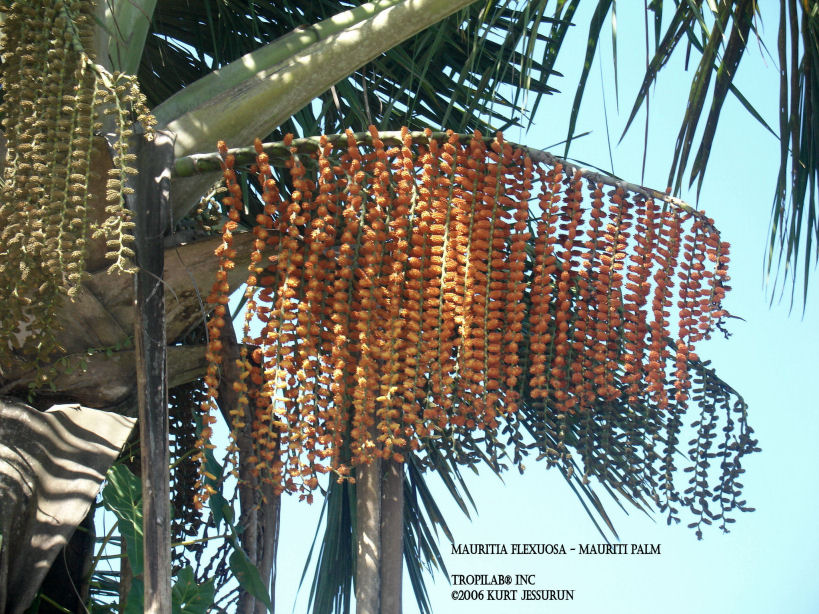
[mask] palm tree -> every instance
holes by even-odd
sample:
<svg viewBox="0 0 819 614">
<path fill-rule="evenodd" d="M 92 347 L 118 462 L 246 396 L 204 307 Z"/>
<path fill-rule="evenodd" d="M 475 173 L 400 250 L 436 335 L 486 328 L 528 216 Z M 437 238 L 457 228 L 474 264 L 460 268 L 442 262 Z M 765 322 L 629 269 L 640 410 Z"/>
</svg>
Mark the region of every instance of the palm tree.
<svg viewBox="0 0 819 614">
<path fill-rule="evenodd" d="M 363 5 L 357 2 L 267 3 L 236 1 L 193 3 L 182 0 L 99 3 L 100 20 L 97 59 L 108 68 L 136 74 L 160 127 L 174 134 L 173 158 L 210 151 L 218 138 L 240 147 L 259 134 L 276 141 L 288 131 L 296 136 L 339 132 L 348 127 L 446 126 L 462 133 L 476 128 L 488 131 L 526 123 L 543 96 L 555 92 L 548 79 L 555 74 L 560 46 L 580 2 L 474 2 L 383 0 Z M 84 369 L 81 375 L 59 371 L 50 389 L 40 388 L 30 401 L 40 407 L 57 400 L 134 415 L 134 353 L 128 346 L 135 317 L 130 308 L 129 278 L 104 275 L 104 245 L 90 245 L 87 260 L 88 273 L 75 301 L 62 307 L 61 321 L 87 323 L 81 327 L 66 327 L 58 339 L 65 352 L 52 358 Z M 720 2 L 715 18 L 698 2 L 677 6 L 664 33 L 661 2 L 652 4 L 657 46 L 634 110 L 647 103 L 650 84 L 683 38 L 702 54 L 692 87 L 691 108 L 682 127 L 672 177 L 679 188 L 712 74 L 716 93 L 736 91 L 730 83 L 754 23 L 751 2 Z M 176 229 L 170 236 L 163 277 L 167 288 L 166 331 L 170 386 L 185 384 L 202 376 L 205 366 L 199 299 L 193 288 L 207 287 L 215 265 L 207 258 L 219 238 L 188 242 L 196 233 L 191 214 L 218 177 L 200 172 L 184 178 L 181 168 L 171 183 L 171 207 Z M 814 146 L 810 134 L 816 44 L 787 46 L 786 32 L 801 32 L 807 42 L 814 41 L 815 19 L 803 4 L 783 2 L 781 59 L 793 58 L 791 78 L 783 81 L 784 100 L 804 100 L 801 124 L 798 105 L 784 104 L 780 127 L 783 138 L 783 170 L 792 158 L 794 173 L 779 172 L 772 241 L 783 246 L 786 262 L 798 256 L 801 219 L 814 220 Z M 431 446 L 408 462 L 394 505 L 403 508 L 403 542 L 417 596 L 423 594 L 419 560 L 436 561 L 437 552 L 428 523 L 442 523 L 423 480 L 423 464 L 440 470 L 458 498 L 458 459 L 480 460 L 480 445 L 467 441 L 462 450 Z M 331 485 L 326 502 L 330 522 L 324 536 L 315 584 L 315 612 L 350 609 L 354 491 L 348 486 Z M 604 489 L 642 506 L 652 485 L 628 482 L 628 448 L 614 445 L 598 458 L 587 457 Z M 242 547 L 268 578 L 274 551 L 275 513 L 250 519 L 253 497 L 244 493 Z M 1 392 L 24 397 L 38 372 L 22 362 L 3 366 Z M 582 473 L 563 466 L 566 479 L 599 523 L 608 523 L 604 509 Z M 723 97 L 715 95 L 701 144 L 692 164 L 694 180 L 704 172 Z M 552 447 L 539 425 L 543 407 L 529 399 L 520 424 L 539 450 Z M 698 363 L 712 407 L 741 401 L 738 395 Z M 587 67 L 612 2 L 600 1 L 590 26 Z M 100 211 L 104 206 L 104 184 L 89 187 Z M 107 150 L 101 138 L 93 155 L 105 162 Z M 577 87 L 575 109 L 579 108 L 588 69 Z M 789 221 L 784 222 L 789 187 L 794 198 Z M 259 202 L 249 202 L 246 222 L 254 219 Z M 728 43 L 720 56 L 720 32 L 730 32 Z M 749 431 L 743 432 L 743 450 L 753 447 Z M 525 113 L 519 103 L 528 90 L 531 104 Z M 253 611 L 253 598 L 243 598 L 242 611 Z M 189 406 L 195 387 L 177 405 Z M 608 408 L 610 416 L 628 408 Z M 570 431 L 578 434 L 584 425 L 575 424 Z M 737 417 L 745 415 L 740 402 Z"/>
</svg>

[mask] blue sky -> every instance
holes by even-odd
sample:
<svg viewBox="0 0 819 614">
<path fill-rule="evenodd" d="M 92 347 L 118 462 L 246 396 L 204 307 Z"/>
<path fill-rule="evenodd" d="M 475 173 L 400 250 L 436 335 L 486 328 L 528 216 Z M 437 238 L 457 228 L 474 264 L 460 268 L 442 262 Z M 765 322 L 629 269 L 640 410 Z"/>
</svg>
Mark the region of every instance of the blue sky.
<svg viewBox="0 0 819 614">
<path fill-rule="evenodd" d="M 813 613 L 819 611 L 819 528 L 814 518 L 819 502 L 819 404 L 816 399 L 819 334 L 819 286 L 814 279 L 804 315 L 799 297 L 792 311 L 787 298 L 770 306 L 770 288 L 764 286 L 764 260 L 779 145 L 732 97 L 726 101 L 700 197 L 684 192 L 683 199 L 706 210 L 732 246 L 732 289 L 725 303 L 730 312 L 744 319 L 730 321 L 731 339 L 715 338 L 698 346 L 699 355 L 712 360 L 718 374 L 744 396 L 762 453 L 752 455 L 745 463 L 744 494 L 754 513 L 739 515 L 730 535 L 712 527 L 701 542 L 684 525 L 667 527 L 663 516 L 648 517 L 636 510 L 624 515 L 612 501 L 607 506 L 623 543 L 660 543 L 661 555 L 640 557 L 453 555 L 442 540 L 446 563 L 451 574 L 535 574 L 535 589 L 566 588 L 575 590 L 572 602 L 524 602 L 452 601 L 452 588 L 441 575 L 428 583 L 434 612 L 450 614 L 514 613 L 519 614 L 606 612 L 612 614 L 662 611 L 671 614 L 686 612 Z M 478 510 L 468 521 L 441 488 L 439 500 L 457 543 L 553 543 L 573 547 L 602 540 L 559 474 L 532 462 L 524 475 L 509 471 L 501 481 L 487 471 L 467 479 Z M 642 2 L 618 4 L 619 116 L 615 108 L 609 30 L 604 28 L 603 52 L 593 67 L 577 131 L 594 131 L 574 144 L 570 155 L 606 169 L 609 165 L 601 94 L 604 90 L 615 144 L 642 78 L 643 56 Z M 643 114 L 627 136 L 613 151 L 614 172 L 627 180 L 663 189 L 687 95 L 688 74 L 682 74 L 683 54 L 678 55 L 664 73 L 652 97 L 646 177 L 641 181 Z M 506 138 L 539 148 L 563 140 L 586 39 L 588 15 L 578 15 L 570 44 L 557 66 L 566 77 L 553 83 L 565 92 L 545 100 L 529 133 L 508 132 Z M 282 612 L 305 612 L 305 587 L 294 607 L 295 590 L 321 505 L 308 506 L 286 499 L 279 552 L 278 609 Z M 778 97 L 777 64 L 752 40 L 736 83 L 771 124 L 776 124 Z M 775 3 L 765 3 L 761 27 L 768 49 L 775 49 L 778 18 Z M 408 582 L 405 591 L 405 613 L 415 614 L 416 609 Z M 601 83 L 599 61 L 607 80 Z"/>
</svg>

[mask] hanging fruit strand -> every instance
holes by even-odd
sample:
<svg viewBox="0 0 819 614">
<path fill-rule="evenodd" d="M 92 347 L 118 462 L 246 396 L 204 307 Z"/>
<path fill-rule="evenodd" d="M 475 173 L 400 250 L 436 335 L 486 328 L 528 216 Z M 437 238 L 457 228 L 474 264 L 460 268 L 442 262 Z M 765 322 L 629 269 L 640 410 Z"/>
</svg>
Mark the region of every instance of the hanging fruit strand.
<svg viewBox="0 0 819 614">
<path fill-rule="evenodd" d="M 416 166 L 420 172 L 418 183 L 418 203 L 412 237 L 413 248 L 410 266 L 418 264 L 420 297 L 418 298 L 420 326 L 416 348 L 419 358 L 420 373 L 425 374 L 423 392 L 418 392 L 423 398 L 424 411 L 432 418 L 442 418 L 440 405 L 436 401 L 440 396 L 440 381 L 436 382 L 439 340 L 441 332 L 438 317 L 441 302 L 440 283 L 442 261 L 443 226 L 436 223 L 436 209 L 440 201 L 436 195 L 439 173 L 438 142 L 431 142 L 429 150 L 419 145 Z M 411 151 L 412 140 L 406 134 L 405 149 Z"/>
<path fill-rule="evenodd" d="M 255 318 L 263 324 L 259 335 L 251 341 L 254 346 L 252 372 L 258 371 L 262 380 L 262 386 L 256 394 L 253 429 L 254 439 L 262 482 L 271 486 L 275 492 L 280 492 L 283 486 L 283 464 L 280 457 L 282 448 L 287 441 L 286 424 L 274 410 L 274 387 L 264 361 L 274 355 L 275 349 L 273 345 L 278 338 L 276 331 L 278 321 L 274 309 L 281 277 L 279 258 L 282 244 L 286 201 L 282 199 L 272 173 L 268 157 L 262 150 L 260 140 L 256 145 L 256 178 L 261 190 L 261 197 L 264 204 L 263 214 L 257 215 L 255 230 L 254 250 L 251 256 L 252 271 L 248 277 L 248 286 L 256 285 L 260 288 L 255 307 Z M 269 264 L 263 264 L 263 250 L 273 252 L 268 258 Z"/>
<path fill-rule="evenodd" d="M 344 449 L 344 439 L 349 430 L 350 410 L 355 364 L 353 357 L 357 347 L 352 326 L 355 288 L 355 280 L 361 235 L 361 226 L 358 222 L 357 203 L 359 187 L 353 180 L 352 172 L 360 165 L 360 152 L 352 143 L 341 159 L 341 163 L 332 171 L 336 175 L 339 197 L 337 203 L 337 219 L 342 229 L 338 249 L 336 275 L 333 284 L 333 299 L 330 324 L 332 332 L 331 363 L 332 367 L 331 390 L 333 397 L 332 405 L 333 409 L 329 432 L 332 436 L 332 466 L 340 481 L 350 474 L 349 459 L 340 455 Z M 351 438 L 358 434 L 350 433 Z"/>
<path fill-rule="evenodd" d="M 383 300 L 382 272 L 384 252 L 384 213 L 371 194 L 371 175 L 373 168 L 372 161 L 364 157 L 353 169 L 355 185 L 359 188 L 359 221 L 361 232 L 361 243 L 358 256 L 363 260 L 356 279 L 355 293 L 358 310 L 354 313 L 356 335 L 359 343 L 359 353 L 353 397 L 354 401 L 353 428 L 359 436 L 352 439 L 353 464 L 369 464 L 382 447 L 376 442 L 375 425 L 375 407 L 379 383 L 377 376 L 379 355 L 378 350 L 382 337 L 378 324 L 384 307 Z M 355 142 L 350 131 L 351 149 Z"/>
<path fill-rule="evenodd" d="M 384 323 L 378 349 L 378 361 L 382 366 L 375 408 L 377 438 L 381 446 L 380 456 L 385 459 L 393 457 L 398 463 L 404 460 L 400 452 L 406 444 L 401 428 L 398 388 L 400 376 L 400 358 L 404 353 L 403 329 L 400 314 L 401 308 L 400 293 L 404 280 L 404 261 L 406 254 L 406 204 L 396 201 L 391 193 L 391 180 L 386 151 L 375 127 L 371 125 L 370 130 L 375 155 L 372 188 L 376 206 L 384 215 L 384 227 L 380 228 L 376 238 L 383 246 L 382 275 L 387 275 L 382 304 L 381 318 Z"/>
<path fill-rule="evenodd" d="M 421 425 L 432 422 L 436 427 L 440 416 L 425 407 L 422 380 L 424 374 L 421 364 L 421 338 L 422 322 L 421 318 L 422 286 L 423 275 L 420 268 L 422 247 L 415 245 L 418 241 L 417 226 L 419 221 L 420 201 L 415 174 L 415 158 L 412 148 L 413 142 L 405 128 L 402 132 L 402 146 L 396 154 L 394 171 L 397 176 L 396 200 L 399 206 L 406 207 L 407 222 L 406 229 L 407 237 L 401 241 L 407 251 L 404 260 L 404 283 L 399 294 L 402 302 L 401 317 L 403 324 L 403 340 L 405 349 L 402 388 L 402 404 L 403 420 L 407 427 L 411 424 Z M 426 433 L 422 425 L 422 433 Z"/>
<path fill-rule="evenodd" d="M 504 199 L 503 188 L 503 178 L 506 173 L 506 156 L 511 154 L 511 148 L 505 148 L 502 133 L 498 133 L 487 155 L 489 159 L 485 181 L 484 195 L 487 219 L 481 221 L 488 233 L 487 242 L 488 250 L 485 288 L 482 311 L 483 319 L 482 327 L 483 341 L 483 395 L 480 414 L 476 415 L 478 428 L 497 428 L 496 407 L 502 407 L 503 399 L 501 384 L 505 377 L 504 363 L 502 359 L 503 321 L 503 298 L 507 291 L 507 276 L 505 250 L 509 232 L 507 220 L 509 213 L 504 207 Z"/>
<path fill-rule="evenodd" d="M 518 383 L 524 371 L 519 363 L 520 347 L 524 341 L 522 332 L 526 306 L 524 300 L 527 247 L 532 235 L 528 232 L 529 200 L 531 195 L 533 172 L 531 158 L 518 148 L 510 157 L 512 161 L 511 168 L 515 170 L 514 181 L 510 181 L 510 172 L 504 176 L 504 187 L 514 219 L 508 255 L 508 289 L 504 298 L 504 355 L 503 360 L 506 366 L 506 402 L 502 409 L 505 414 L 517 412 L 520 396 L 518 389 Z M 505 144 L 506 148 L 511 149 L 511 145 Z"/>
<path fill-rule="evenodd" d="M 533 399 L 543 399 L 543 408 L 540 422 L 547 431 L 541 441 L 555 441 L 555 448 L 547 448 L 544 452 L 552 463 L 558 460 L 561 454 L 556 449 L 559 439 L 558 424 L 550 410 L 551 401 L 553 397 L 551 372 L 555 351 L 555 341 L 557 329 L 557 309 L 556 284 L 558 272 L 558 261 L 556 253 L 558 237 L 557 226 L 559 219 L 560 189 L 563 179 L 562 166 L 558 164 L 547 172 L 538 167 L 541 190 L 539 199 L 542 212 L 537 227 L 537 236 L 535 242 L 535 266 L 530 294 L 531 298 L 530 320 L 531 392 Z"/>
<path fill-rule="evenodd" d="M 485 219 L 483 210 L 484 204 L 482 196 L 486 146 L 477 131 L 469 143 L 469 153 L 463 179 L 464 195 L 468 209 L 468 218 L 466 246 L 465 253 L 467 257 L 464 278 L 465 298 L 463 306 L 462 349 L 460 380 L 461 385 L 459 411 L 452 419 L 453 425 L 470 427 L 475 425 L 474 418 L 480 411 L 481 389 L 479 385 L 483 378 L 481 374 L 484 338 L 480 326 L 482 317 L 481 290 L 485 292 L 488 245 L 482 223 Z"/>
<path fill-rule="evenodd" d="M 468 305 L 471 298 L 469 287 L 471 283 L 470 263 L 471 241 L 473 218 L 473 185 L 471 177 L 477 174 L 472 165 L 476 164 L 471 157 L 471 147 L 458 142 L 456 151 L 452 193 L 453 199 L 450 206 L 455 213 L 451 231 L 452 258 L 456 264 L 453 270 L 452 282 L 453 320 L 455 337 L 452 352 L 456 357 L 452 369 L 452 380 L 448 388 L 447 398 L 451 400 L 452 408 L 447 408 L 454 417 L 453 422 L 466 411 L 466 383 L 468 379 L 467 349 L 465 341 L 471 322 Z M 447 416 L 442 412 L 437 412 L 437 426 L 442 429 L 447 425 Z"/>
<path fill-rule="evenodd" d="M 646 350 L 647 322 L 646 307 L 650 290 L 649 276 L 654 263 L 653 257 L 656 247 L 657 234 L 656 223 L 656 207 L 652 198 L 647 201 L 640 197 L 636 199 L 635 214 L 635 244 L 628 268 L 626 288 L 627 293 L 624 297 L 624 312 L 626 320 L 626 353 L 624 361 L 626 392 L 630 404 L 637 404 L 642 394 L 645 380 L 644 355 Z"/>
<path fill-rule="evenodd" d="M 202 412 L 201 416 L 202 428 L 197 441 L 195 459 L 199 467 L 199 477 L 197 483 L 197 494 L 194 500 L 195 508 L 200 509 L 210 495 L 216 492 L 214 484 L 217 478 L 207 470 L 207 450 L 215 448 L 211 441 L 213 424 L 217 421 L 216 416 L 220 368 L 223 358 L 222 349 L 221 332 L 226 324 L 228 298 L 230 289 L 227 278 L 228 270 L 232 269 L 236 253 L 232 247 L 233 239 L 233 232 L 238 226 L 239 211 L 242 207 L 241 190 L 237 182 L 234 168 L 234 157 L 227 154 L 227 145 L 221 140 L 218 144 L 219 153 L 223 156 L 223 176 L 229 193 L 223 200 L 228 210 L 228 219 L 223 226 L 222 235 L 222 242 L 215 252 L 219 263 L 215 281 L 206 302 L 211 305 L 215 305 L 207 326 L 208 338 L 208 347 L 206 357 L 208 364 L 205 380 L 207 395 L 202 404 Z M 235 440 L 236 432 L 232 430 L 232 436 Z"/>
<path fill-rule="evenodd" d="M 462 255 L 457 252 L 457 237 L 464 232 L 462 202 L 456 202 L 456 155 L 458 151 L 457 135 L 449 131 L 449 139 L 443 146 L 441 154 L 440 171 L 436 181 L 436 205 L 434 209 L 433 219 L 436 225 L 434 236 L 440 236 L 441 267 L 439 307 L 436 328 L 440 331 L 437 340 L 435 374 L 433 389 L 436 396 L 434 405 L 440 408 L 440 415 L 451 411 L 454 402 L 449 392 L 454 381 L 455 361 L 454 355 L 456 346 L 458 317 L 463 300 L 462 289 L 459 293 L 458 269 Z"/>
<path fill-rule="evenodd" d="M 327 472 L 326 464 L 318 464 L 317 459 L 324 460 L 332 456 L 334 414 L 332 410 L 331 375 L 332 371 L 331 354 L 332 333 L 333 285 L 337 272 L 337 259 L 334 248 L 339 209 L 334 196 L 337 185 L 330 158 L 332 148 L 324 136 L 318 155 L 317 166 L 318 180 L 315 213 L 309 229 L 310 236 L 309 259 L 313 272 L 308 289 L 308 308 L 311 331 L 315 338 L 315 350 L 317 354 L 311 366 L 314 371 L 312 375 L 311 392 L 316 408 L 316 431 L 317 449 L 313 452 L 315 458 L 308 457 L 314 472 Z"/>
<path fill-rule="evenodd" d="M 547 370 L 552 363 L 554 352 L 554 331 L 556 320 L 553 316 L 552 296 L 554 292 L 554 277 L 557 273 L 558 265 L 555 249 L 558 217 L 557 209 L 560 198 L 555 189 L 562 182 L 561 168 L 555 167 L 547 172 L 540 168 L 538 170 L 541 186 L 540 205 L 542 212 L 537 225 L 537 235 L 535 243 L 535 259 L 531 295 L 530 333 L 532 340 L 530 344 L 531 361 L 530 366 L 530 373 L 532 377 L 531 396 L 536 399 L 541 398 L 548 399 L 551 392 L 549 385 L 550 379 L 547 375 Z"/>
<path fill-rule="evenodd" d="M 551 385 L 555 391 L 555 411 L 558 428 L 557 450 L 568 470 L 569 464 L 569 455 L 565 442 L 569 426 L 568 414 L 576 412 L 578 398 L 569 394 L 569 383 L 573 364 L 569 339 L 571 335 L 574 317 L 572 296 L 576 281 L 576 271 L 578 263 L 575 257 L 579 254 L 578 230 L 583 217 L 582 200 L 582 174 L 577 170 L 573 176 L 564 180 L 566 186 L 560 218 L 558 242 L 562 248 L 560 260 L 561 266 L 557 283 L 557 302 L 555 315 L 556 325 L 554 354 L 551 371 Z"/>
<path fill-rule="evenodd" d="M 575 334 L 575 346 L 579 364 L 575 368 L 572 381 L 575 386 L 576 393 L 584 407 L 590 407 L 598 395 L 598 390 L 602 388 L 602 380 L 595 380 L 602 366 L 605 345 L 599 340 L 595 319 L 599 318 L 598 307 L 600 306 L 598 285 L 607 268 L 602 263 L 606 245 L 604 224 L 606 215 L 601 184 L 597 184 L 591 194 L 592 199 L 587 234 L 589 239 L 584 245 L 588 251 L 583 255 L 582 267 L 578 273 L 577 319 Z"/>
<path fill-rule="evenodd" d="M 693 347 L 697 334 L 696 327 L 699 317 L 699 301 L 702 288 L 700 271 L 704 268 L 703 261 L 705 257 L 701 221 L 695 218 L 692 229 L 692 233 L 686 236 L 683 243 L 683 257 L 680 262 L 679 279 L 678 324 L 678 336 L 676 344 L 675 399 L 682 404 L 686 404 L 689 398 L 688 391 L 691 386 L 688 369 L 688 361 L 693 355 Z"/>
</svg>

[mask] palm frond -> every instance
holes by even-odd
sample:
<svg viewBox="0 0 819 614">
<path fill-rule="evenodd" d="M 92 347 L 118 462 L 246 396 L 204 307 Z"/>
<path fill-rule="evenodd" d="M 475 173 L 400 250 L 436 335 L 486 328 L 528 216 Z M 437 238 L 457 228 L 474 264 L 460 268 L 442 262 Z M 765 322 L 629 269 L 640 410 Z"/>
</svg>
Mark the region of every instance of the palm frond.
<svg viewBox="0 0 819 614">
<path fill-rule="evenodd" d="M 600 0 L 590 22 L 585 59 L 573 102 L 565 148 L 565 153 L 568 154 L 576 126 L 576 122 L 588 77 L 596 51 L 602 28 L 605 18 L 612 6 L 612 0 Z M 616 35 L 612 39 L 616 42 Z"/>
<path fill-rule="evenodd" d="M 791 276 L 791 302 L 796 288 L 799 267 L 802 266 L 803 306 L 807 298 L 809 276 L 819 257 L 819 225 L 817 221 L 817 179 L 819 175 L 819 139 L 816 134 L 814 114 L 819 107 L 819 14 L 810 3 L 798 3 L 794 0 L 783 0 L 780 15 L 778 45 L 780 68 L 780 166 L 773 204 L 768 261 L 769 274 L 774 262 L 785 267 L 782 277 L 783 284 Z M 803 248 L 802 232 L 807 234 Z"/>
<path fill-rule="evenodd" d="M 307 557 L 300 584 L 304 582 L 312 562 L 314 570 L 309 596 L 313 614 L 349 614 L 351 606 L 353 580 L 355 569 L 355 485 L 349 482 L 337 483 L 331 480 L 324 501 L 321 516 L 312 545 Z M 325 516 L 327 520 L 322 534 L 321 520 Z M 315 558 L 313 554 L 318 544 L 319 548 Z"/>
<path fill-rule="evenodd" d="M 360 129 L 371 123 L 381 126 L 407 125 L 411 128 L 442 125 L 463 131 L 474 129 L 495 130 L 524 122 L 523 99 L 530 91 L 535 97 L 527 112 L 534 112 L 542 95 L 556 91 L 546 82 L 554 74 L 552 45 L 546 44 L 540 59 L 534 53 L 535 41 L 543 38 L 541 25 L 552 23 L 552 35 L 561 35 L 569 25 L 562 15 L 547 13 L 547 1 L 541 0 L 518 8 L 519 3 L 509 0 L 502 2 L 477 2 L 380 56 L 319 97 L 321 105 L 311 105 L 274 133 L 314 134 L 339 132 L 349 126 Z M 358 6 L 363 2 L 321 0 L 309 3 L 257 3 L 240 0 L 194 2 L 187 0 L 158 1 L 139 72 L 140 81 L 151 105 L 155 106 L 194 81 L 252 51 L 295 30 L 308 32 L 311 25 L 344 10 Z M 511 91 L 509 99 L 499 93 Z"/>
<path fill-rule="evenodd" d="M 727 0 L 676 2 L 670 11 L 662 1 L 656 1 L 646 4 L 645 28 L 650 28 L 649 21 L 653 21 L 654 48 L 622 134 L 628 131 L 642 107 L 649 109 L 649 92 L 675 52 L 683 46 L 687 64 L 692 55 L 699 55 L 690 83 L 688 100 L 674 149 L 668 182 L 678 194 L 683 187 L 697 184 L 697 191 L 701 188 L 725 99 L 730 91 L 754 120 L 770 132 L 776 134 L 750 101 L 733 83 L 748 44 L 754 37 L 761 42 L 759 4 L 751 0 Z M 816 135 L 814 113 L 819 100 L 819 13 L 811 3 L 783 0 L 780 5 L 778 47 L 780 102 L 779 114 L 780 164 L 775 183 L 767 259 L 768 275 L 775 274 L 772 290 L 791 282 L 791 302 L 798 283 L 803 289 L 803 305 L 806 300 L 810 273 L 819 259 L 819 229 L 817 207 L 817 179 L 819 175 L 819 140 Z M 567 141 L 572 139 L 589 69 L 596 53 L 602 21 L 609 10 L 610 0 L 599 0 L 592 20 L 581 77 L 577 85 Z M 558 53 L 562 40 L 554 39 Z M 614 44 L 616 50 L 616 34 L 613 30 Z"/>
</svg>

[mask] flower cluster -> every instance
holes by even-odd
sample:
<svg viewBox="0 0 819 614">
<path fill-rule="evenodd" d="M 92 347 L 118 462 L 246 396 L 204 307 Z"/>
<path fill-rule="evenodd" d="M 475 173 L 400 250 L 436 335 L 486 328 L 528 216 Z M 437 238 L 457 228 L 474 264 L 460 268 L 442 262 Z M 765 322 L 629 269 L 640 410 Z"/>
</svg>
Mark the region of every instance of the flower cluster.
<svg viewBox="0 0 819 614">
<path fill-rule="evenodd" d="M 0 315 L 0 370 L 19 358 L 32 361 L 38 369 L 55 360 L 61 351 L 57 333 L 60 326 L 56 312 L 66 297 L 75 297 L 86 272 L 88 252 L 102 251 L 111 263 L 111 270 L 133 272 L 131 243 L 133 226 L 125 200 L 133 191 L 126 183 L 136 172 L 134 155 L 128 151 L 134 115 L 150 135 L 154 123 L 135 77 L 110 73 L 95 63 L 93 51 L 96 3 L 89 0 L 17 0 L 4 7 L 1 45 L 0 83 L 3 93 L 0 114 L 8 148 L 0 193 L 0 285 L 6 289 Z M 93 176 L 103 162 L 96 156 L 107 149 L 100 135 L 103 117 L 109 116 L 114 138 L 111 144 L 113 158 L 103 190 Z M 42 369 L 36 386 L 43 386 L 49 374 Z"/>
<path fill-rule="evenodd" d="M 345 142 L 322 138 L 314 154 L 297 150 L 289 136 L 284 145 L 291 151 L 278 186 L 260 142 L 256 142 L 255 186 L 265 206 L 253 229 L 255 239 L 246 287 L 247 302 L 238 407 L 230 409 L 234 431 L 252 421 L 254 471 L 281 491 L 299 492 L 308 499 L 321 473 L 332 471 L 338 479 L 348 479 L 352 468 L 378 457 L 403 462 L 406 451 L 420 447 L 424 437 L 478 430 L 495 433 L 503 420 L 511 420 L 523 398 L 544 404 L 562 439 L 572 416 L 580 415 L 591 437 L 594 409 L 625 400 L 635 406 L 652 402 L 662 411 L 685 402 L 691 386 L 689 366 L 697 342 L 707 337 L 722 314 L 729 249 L 706 216 L 679 210 L 618 187 L 605 194 L 602 184 L 588 184 L 581 171 L 535 163 L 528 152 L 507 143 L 499 133 L 492 141 L 481 136 L 414 139 L 406 129 L 388 147 L 372 126 L 365 144 L 348 131 Z M 235 255 L 229 242 L 243 206 L 231 159 L 221 144 L 228 195 L 223 202 L 228 212 L 216 283 L 208 301 L 215 305 L 210 331 L 207 414 L 215 396 L 219 366 L 219 337 L 228 290 L 225 273 Z M 656 432 L 656 416 L 632 417 L 631 431 Z M 678 321 L 676 344 L 669 345 L 672 317 Z M 251 335 L 252 322 L 260 322 L 261 332 Z M 209 430 L 206 426 L 200 446 L 204 450 Z"/>
</svg>

